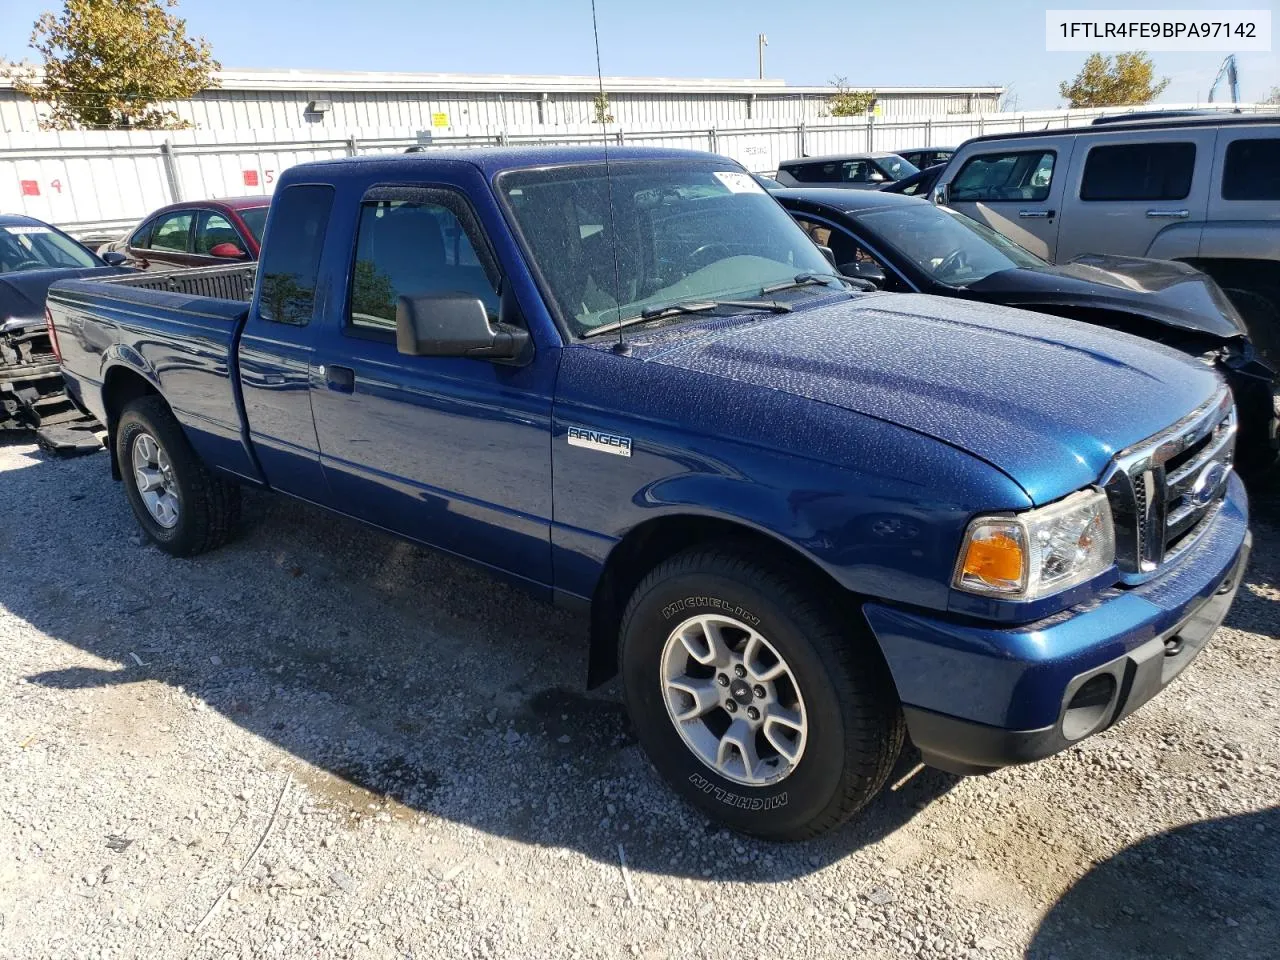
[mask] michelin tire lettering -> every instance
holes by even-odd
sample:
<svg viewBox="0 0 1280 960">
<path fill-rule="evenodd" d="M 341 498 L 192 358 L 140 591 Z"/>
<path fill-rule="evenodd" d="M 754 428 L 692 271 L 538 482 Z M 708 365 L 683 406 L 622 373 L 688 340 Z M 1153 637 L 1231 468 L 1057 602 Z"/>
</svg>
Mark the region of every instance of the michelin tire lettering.
<svg viewBox="0 0 1280 960">
<path fill-rule="evenodd" d="M 735 808 L 754 811 L 775 809 L 786 805 L 788 801 L 787 793 L 783 792 L 770 797 L 760 798 L 746 797 L 720 788 L 698 773 L 689 775 L 689 782 L 697 789 L 706 794 L 714 794 L 718 800 L 727 805 Z"/>
<path fill-rule="evenodd" d="M 692 608 L 712 608 L 726 612 L 753 626 L 759 625 L 761 619 L 741 606 L 718 598 L 706 596 L 690 596 L 673 602 L 663 607 L 662 612 L 664 619 L 670 619 L 677 614 Z"/>
</svg>

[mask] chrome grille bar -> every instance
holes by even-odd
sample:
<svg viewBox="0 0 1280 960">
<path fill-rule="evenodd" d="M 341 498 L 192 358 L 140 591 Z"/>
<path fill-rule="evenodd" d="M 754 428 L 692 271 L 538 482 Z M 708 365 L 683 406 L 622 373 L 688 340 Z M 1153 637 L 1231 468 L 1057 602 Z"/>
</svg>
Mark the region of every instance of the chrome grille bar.
<svg viewBox="0 0 1280 960">
<path fill-rule="evenodd" d="M 1236 415 L 1229 390 L 1223 385 L 1213 398 L 1164 431 L 1118 454 L 1102 483 L 1111 503 L 1116 529 L 1118 566 L 1129 575 L 1152 574 L 1166 558 L 1182 550 L 1213 515 L 1224 496 L 1234 450 Z"/>
</svg>

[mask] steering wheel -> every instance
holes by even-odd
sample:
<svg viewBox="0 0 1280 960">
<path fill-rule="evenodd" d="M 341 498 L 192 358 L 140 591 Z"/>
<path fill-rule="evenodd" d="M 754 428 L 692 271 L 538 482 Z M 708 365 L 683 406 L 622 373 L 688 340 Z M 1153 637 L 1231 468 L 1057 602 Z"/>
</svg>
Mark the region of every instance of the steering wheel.
<svg viewBox="0 0 1280 960">
<path fill-rule="evenodd" d="M 726 243 L 713 241 L 702 245 L 695 249 L 689 256 L 689 260 L 693 262 L 699 267 L 706 266 L 713 262 L 733 255 L 732 251 Z M 708 262 L 704 264 L 700 260 L 710 251 L 718 251 L 723 251 L 724 256 L 712 258 L 708 258 Z"/>
<path fill-rule="evenodd" d="M 35 269 L 47 269 L 48 265 L 36 259 L 27 259 L 17 263 L 17 264 L 10 268 L 12 272 L 17 272 Z"/>
<path fill-rule="evenodd" d="M 962 248 L 954 251 L 945 258 L 939 265 L 936 270 L 936 274 L 940 277 L 946 277 L 959 271 L 959 269 L 967 265 L 966 251 Z"/>
</svg>

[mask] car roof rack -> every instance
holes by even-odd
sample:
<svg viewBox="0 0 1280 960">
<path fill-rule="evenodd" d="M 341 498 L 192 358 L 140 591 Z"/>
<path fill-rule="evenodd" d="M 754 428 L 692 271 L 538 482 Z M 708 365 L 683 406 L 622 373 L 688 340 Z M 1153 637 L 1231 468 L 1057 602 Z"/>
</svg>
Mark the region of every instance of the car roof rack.
<svg viewBox="0 0 1280 960">
<path fill-rule="evenodd" d="M 1239 107 L 1232 110 L 1222 110 L 1210 108 L 1195 108 L 1193 109 L 1140 111 L 1099 116 L 1091 121 L 1091 125 L 1096 125 L 1139 120 L 1160 119 L 1167 119 L 1219 115 L 1241 114 Z"/>
</svg>

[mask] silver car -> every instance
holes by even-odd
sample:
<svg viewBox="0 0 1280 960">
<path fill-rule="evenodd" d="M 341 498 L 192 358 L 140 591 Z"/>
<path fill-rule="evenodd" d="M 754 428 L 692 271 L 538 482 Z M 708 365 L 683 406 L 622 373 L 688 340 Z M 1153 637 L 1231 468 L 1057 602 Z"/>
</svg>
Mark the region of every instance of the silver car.
<svg viewBox="0 0 1280 960">
<path fill-rule="evenodd" d="M 943 171 L 932 198 L 988 225 L 1043 258 L 1061 264 L 1092 253 L 1183 261 L 1214 277 L 1244 317 L 1255 346 L 1269 364 L 1280 365 L 1280 114 L 1223 114 L 1119 122 L 1066 129 L 992 135 L 966 141 Z"/>
</svg>

